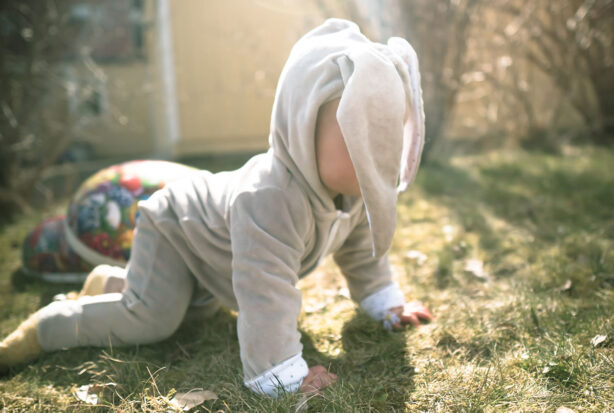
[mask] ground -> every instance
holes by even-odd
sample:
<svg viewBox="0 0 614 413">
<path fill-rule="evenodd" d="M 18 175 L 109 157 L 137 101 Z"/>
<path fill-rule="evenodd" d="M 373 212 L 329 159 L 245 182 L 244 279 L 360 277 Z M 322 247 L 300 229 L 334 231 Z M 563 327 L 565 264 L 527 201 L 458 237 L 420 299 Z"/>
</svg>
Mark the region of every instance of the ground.
<svg viewBox="0 0 614 413">
<path fill-rule="evenodd" d="M 123 349 L 81 349 L 44 355 L 37 361 L 0 379 L 0 408 L 33 411 L 149 411 L 172 410 L 169 401 L 175 393 L 203 387 L 219 397 L 205 402 L 193 410 L 208 411 L 521 411 L 552 412 L 563 406 L 575 411 L 614 412 L 614 186 L 614 148 L 565 147 L 556 155 L 513 150 L 471 154 L 435 159 L 420 171 L 416 184 L 399 201 L 398 226 L 390 255 L 398 280 L 409 299 L 421 299 L 433 312 L 437 320 L 419 328 L 391 334 L 357 311 L 333 262 L 328 262 L 299 284 L 304 293 L 300 325 L 307 362 L 326 365 L 341 378 L 336 385 L 317 396 L 289 395 L 275 401 L 256 396 L 243 388 L 234 314 L 225 310 L 210 320 L 183 327 L 169 339 L 159 344 Z M 14 273 L 20 263 L 20 244 L 27 231 L 39 220 L 65 208 L 61 202 L 48 210 L 26 216 L 0 230 L 0 336 L 8 334 L 27 315 L 48 302 L 54 294 L 71 286 L 54 286 L 26 280 Z M 89 406 L 72 395 L 81 385 L 98 384 L 99 406 Z"/>
</svg>

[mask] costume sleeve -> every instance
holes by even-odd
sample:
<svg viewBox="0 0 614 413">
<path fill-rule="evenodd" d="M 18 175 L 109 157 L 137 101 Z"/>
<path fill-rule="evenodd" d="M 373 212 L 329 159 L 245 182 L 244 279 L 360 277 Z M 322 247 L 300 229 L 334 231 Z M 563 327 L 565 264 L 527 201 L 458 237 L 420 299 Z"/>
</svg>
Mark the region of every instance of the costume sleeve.
<svg viewBox="0 0 614 413">
<path fill-rule="evenodd" d="M 391 267 L 387 255 L 378 258 L 373 256 L 370 231 L 367 219 L 365 216 L 350 234 L 340 249 L 335 252 L 334 259 L 347 281 L 351 296 L 368 315 L 377 320 L 384 320 L 390 308 L 405 305 L 404 296 L 398 285 L 393 282 Z"/>
<path fill-rule="evenodd" d="M 309 226 L 309 217 L 300 199 L 290 199 L 279 188 L 268 188 L 240 194 L 234 201 L 230 209 L 230 228 L 232 248 L 232 280 L 239 311 L 237 323 L 238 336 L 246 386 L 257 392 L 275 396 L 285 392 L 297 391 L 308 371 L 307 365 L 301 355 L 302 348 L 297 322 L 301 307 L 301 291 L 295 287 L 305 246 L 304 236 Z"/>
</svg>

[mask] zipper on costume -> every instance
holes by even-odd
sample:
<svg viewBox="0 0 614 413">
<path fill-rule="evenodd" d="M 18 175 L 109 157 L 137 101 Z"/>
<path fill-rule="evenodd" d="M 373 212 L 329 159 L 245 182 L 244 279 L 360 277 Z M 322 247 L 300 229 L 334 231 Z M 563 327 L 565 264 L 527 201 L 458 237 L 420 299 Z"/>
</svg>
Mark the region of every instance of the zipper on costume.
<svg viewBox="0 0 614 413">
<path fill-rule="evenodd" d="M 328 255 L 330 247 L 331 247 L 338 232 L 340 218 L 343 213 L 337 210 L 337 217 L 335 218 L 329 231 L 328 238 L 319 261 L 321 261 Z"/>
</svg>

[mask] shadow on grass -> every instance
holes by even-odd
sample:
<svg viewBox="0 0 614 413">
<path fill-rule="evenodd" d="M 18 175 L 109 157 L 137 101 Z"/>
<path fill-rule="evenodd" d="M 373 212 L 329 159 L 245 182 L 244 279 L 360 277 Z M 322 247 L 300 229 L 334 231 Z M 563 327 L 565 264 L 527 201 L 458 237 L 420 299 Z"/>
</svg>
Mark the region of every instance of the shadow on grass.
<svg viewBox="0 0 614 413">
<path fill-rule="evenodd" d="M 168 339 L 156 344 L 118 348 L 79 348 L 45 354 L 33 364 L 14 370 L 12 375 L 21 375 L 20 380 L 36 388 L 49 387 L 57 388 L 67 394 L 80 385 L 115 383 L 102 400 L 112 406 L 124 399 L 130 400 L 136 394 L 147 394 L 154 389 L 164 396 L 172 389 L 183 391 L 199 387 L 212 390 L 220 395 L 222 401 L 213 403 L 211 408 L 223 408 L 223 400 L 237 398 L 237 392 L 244 393 L 240 398 L 248 400 L 253 396 L 242 384 L 243 376 L 236 330 L 236 315 L 221 309 L 213 318 L 187 321 Z M 350 402 L 345 400 L 342 404 L 384 411 L 394 408 L 402 409 L 414 387 L 413 380 L 414 370 L 408 358 L 405 333 L 390 333 L 364 315 L 358 314 L 343 326 L 342 333 L 343 354 L 338 357 L 332 357 L 317 350 L 311 335 L 302 331 L 303 355 L 311 366 L 321 364 L 340 376 L 340 382 L 323 397 L 310 401 L 310 408 L 325 410 L 341 403 L 337 398 L 350 393 L 358 395 Z"/>
<path fill-rule="evenodd" d="M 86 384 L 100 384 L 113 383 L 113 392 L 104 399 L 111 404 L 119 403 L 119 398 L 131 399 L 136 394 L 149 394 L 153 388 L 164 396 L 172 389 L 184 391 L 199 387 L 216 389 L 242 376 L 236 330 L 236 317 L 227 311 L 223 310 L 213 317 L 199 320 L 191 319 L 189 323 L 185 323 L 168 339 L 152 344 L 121 347 L 83 347 L 43 354 L 38 360 L 27 366 L 18 366 L 3 378 L 21 375 L 21 380 L 36 386 L 49 386 L 69 389 Z"/>
<path fill-rule="evenodd" d="M 199 387 L 212 390 L 220 396 L 220 400 L 211 404 L 211 409 L 224 407 L 224 400 L 244 399 L 252 401 L 255 396 L 242 385 L 242 371 L 236 332 L 236 316 L 223 310 L 214 317 L 198 323 L 184 324 L 172 337 L 156 344 L 121 348 L 81 348 L 47 354 L 31 365 L 15 373 L 22 376 L 20 380 L 27 382 L 36 388 L 45 387 L 56 388 L 67 394 L 74 388 L 87 384 L 101 384 L 114 383 L 110 391 L 105 390 L 104 403 L 113 406 L 133 398 L 135 394 L 148 395 L 152 390 L 166 396 L 173 389 L 184 391 Z M 317 350 L 310 335 L 302 332 L 303 354 L 310 365 L 322 364 L 340 376 L 340 381 L 322 396 L 309 401 L 309 409 L 317 411 L 339 410 L 339 405 L 386 412 L 391 409 L 403 409 L 414 389 L 413 377 L 415 373 L 407 354 L 405 333 L 389 333 L 364 315 L 359 314 L 345 324 L 342 333 L 343 354 L 338 357 L 332 357 Z M 348 394 L 353 394 L 352 400 L 346 400 Z"/>
<path fill-rule="evenodd" d="M 342 386 L 356 395 L 355 402 L 363 404 L 359 407 L 384 411 L 394 408 L 402 409 L 410 394 L 414 389 L 413 377 L 415 373 L 406 348 L 406 335 L 402 332 L 391 333 L 383 329 L 381 325 L 363 314 L 357 313 L 352 319 L 346 322 L 342 330 L 341 337 L 343 352 L 339 357 L 332 357 L 317 350 L 314 345 L 311 337 L 303 331 L 302 342 L 304 346 L 303 353 L 310 365 L 323 365 L 339 376 L 339 382 L 335 386 Z M 358 404 L 353 405 L 358 408 Z"/>
<path fill-rule="evenodd" d="M 78 290 L 81 286 L 73 284 L 50 284 L 35 278 L 27 277 L 21 270 L 17 269 L 11 273 L 9 283 L 5 284 L 10 288 L 0 288 L 0 319 L 4 320 L 12 316 L 20 314 L 24 319 L 29 315 L 28 311 L 24 313 L 24 307 L 25 295 L 29 301 L 34 297 L 39 297 L 38 300 L 32 300 L 32 302 L 39 303 L 29 311 L 32 312 L 50 303 L 55 295 L 73 290 Z"/>
<path fill-rule="evenodd" d="M 40 279 L 30 276 L 29 276 L 20 269 L 17 269 L 11 273 L 11 286 L 14 292 L 18 292 L 39 293 L 40 299 L 41 307 L 50 303 L 55 295 L 68 292 L 69 291 L 79 291 L 83 284 L 75 283 L 50 283 Z"/>
<path fill-rule="evenodd" d="M 477 166 L 477 173 L 473 177 L 468 171 L 443 162 L 429 164 L 419 181 L 425 192 L 436 201 L 444 204 L 454 211 L 467 230 L 480 232 L 483 236 L 496 242 L 497 238 L 487 224 L 483 216 L 476 209 L 476 204 L 482 204 L 499 217 L 513 225 L 530 231 L 535 238 L 547 241 L 554 241 L 561 231 L 561 224 L 574 231 L 602 229 L 608 238 L 614 239 L 614 222 L 609 222 L 608 228 L 602 228 L 603 223 L 614 219 L 614 174 L 594 168 L 579 171 L 570 168 L 562 158 L 556 163 L 542 162 L 543 167 L 539 169 L 530 166 L 531 158 L 523 163 L 501 163 L 494 165 Z"/>
<path fill-rule="evenodd" d="M 608 286 L 614 264 L 601 240 L 614 240 L 614 176 L 609 165 L 614 161 L 613 153 L 607 152 L 593 158 L 572 159 L 529 153 L 519 155 L 515 162 L 487 159 L 468 167 L 457 167 L 448 162 L 432 162 L 425 168 L 418 181 L 427 197 L 433 201 L 448 208 L 465 231 L 477 234 L 479 238 L 479 245 L 489 256 L 492 261 L 514 251 L 519 245 L 510 245 L 509 234 L 492 228 L 486 215 L 504 221 L 509 228 L 525 235 L 523 243 L 531 249 L 529 259 L 538 259 L 545 256 L 554 249 L 563 257 L 571 261 L 581 261 L 584 267 L 597 276 L 603 278 L 601 284 Z M 551 268 L 554 273 L 565 273 L 570 270 L 555 265 Z M 502 267 L 500 273 L 495 275 L 502 275 L 506 270 Z"/>
</svg>

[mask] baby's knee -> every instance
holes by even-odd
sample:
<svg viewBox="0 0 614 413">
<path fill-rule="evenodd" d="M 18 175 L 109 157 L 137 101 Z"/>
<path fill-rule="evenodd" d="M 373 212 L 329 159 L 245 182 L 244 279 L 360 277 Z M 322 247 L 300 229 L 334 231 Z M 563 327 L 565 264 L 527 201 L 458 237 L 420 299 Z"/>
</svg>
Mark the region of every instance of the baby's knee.
<svg viewBox="0 0 614 413">
<path fill-rule="evenodd" d="M 133 333 L 137 333 L 136 342 L 143 344 L 147 344 L 162 341 L 170 337 L 178 328 L 180 324 L 180 319 L 177 323 L 175 320 L 163 319 L 159 318 L 157 319 L 152 319 L 142 322 L 139 326 L 138 330 L 133 331 Z"/>
<path fill-rule="evenodd" d="M 161 307 L 152 308 L 144 305 L 141 301 L 135 302 L 125 303 L 127 310 L 131 315 L 133 322 L 129 329 L 128 333 L 133 337 L 131 341 L 141 344 L 154 343 L 168 338 L 177 330 L 181 323 L 186 311 L 177 311 L 177 309 L 172 309 Z"/>
</svg>

